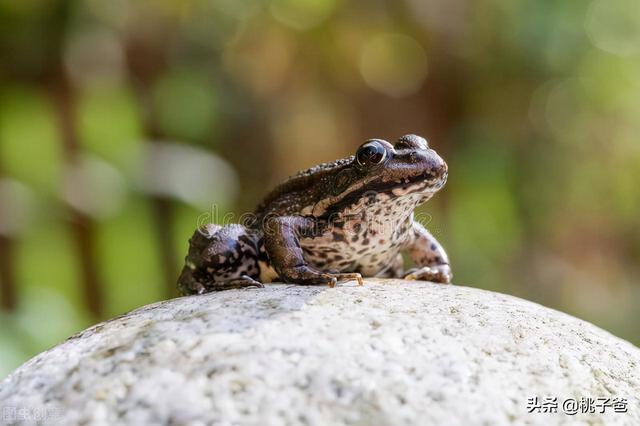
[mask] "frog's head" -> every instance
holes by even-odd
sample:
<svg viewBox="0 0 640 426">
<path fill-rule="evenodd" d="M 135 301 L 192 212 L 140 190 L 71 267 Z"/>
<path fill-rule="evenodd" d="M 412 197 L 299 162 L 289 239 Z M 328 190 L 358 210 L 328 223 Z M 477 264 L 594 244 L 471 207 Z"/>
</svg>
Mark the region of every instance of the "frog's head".
<svg viewBox="0 0 640 426">
<path fill-rule="evenodd" d="M 394 199 L 412 196 L 416 204 L 423 202 L 443 187 L 446 182 L 448 171 L 447 164 L 434 150 L 430 149 L 425 139 L 415 135 L 406 135 L 399 138 L 395 145 L 380 139 L 370 139 L 360 146 L 354 155 L 340 164 L 340 168 L 333 173 L 329 183 L 329 197 L 324 198 L 313 206 L 313 213 L 317 215 L 342 209 L 354 204 L 363 199 L 370 199 L 370 203 L 385 199 Z"/>
<path fill-rule="evenodd" d="M 354 163 L 363 175 L 362 179 L 369 181 L 369 185 L 373 188 L 390 191 L 394 196 L 400 196 L 418 193 L 434 193 L 443 187 L 446 182 L 448 171 L 447 164 L 434 150 L 430 149 L 426 140 L 419 136 L 410 134 L 400 137 L 394 146 L 386 141 L 378 139 L 369 140 L 359 147 L 354 158 Z"/>
</svg>

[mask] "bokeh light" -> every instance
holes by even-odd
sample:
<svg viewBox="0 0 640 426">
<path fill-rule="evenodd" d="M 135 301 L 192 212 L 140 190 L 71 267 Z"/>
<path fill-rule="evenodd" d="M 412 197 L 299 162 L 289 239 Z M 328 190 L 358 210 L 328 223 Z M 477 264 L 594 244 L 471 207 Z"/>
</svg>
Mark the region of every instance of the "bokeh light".
<svg viewBox="0 0 640 426">
<path fill-rule="evenodd" d="M 8 178 L 0 179 L 0 234 L 9 237 L 18 235 L 34 218 L 36 205 L 35 194 L 27 186 L 16 180 Z"/>
<path fill-rule="evenodd" d="M 150 194 L 172 197 L 186 202 L 201 210 L 207 211 L 213 203 L 228 205 L 233 198 L 237 191 L 237 182 L 235 172 L 224 160 L 217 156 L 195 147 L 184 146 L 173 143 L 155 142 L 148 144 L 140 178 L 141 187 Z"/>
<path fill-rule="evenodd" d="M 427 58 L 424 50 L 416 40 L 404 34 L 381 34 L 368 41 L 363 48 L 360 63 L 360 68 L 363 78 L 370 87 L 379 92 L 392 97 L 403 97 L 417 92 L 425 80 L 427 73 Z"/>
<path fill-rule="evenodd" d="M 607 52 L 622 56 L 640 55 L 640 3 L 633 0 L 593 0 L 588 10 L 585 22 L 585 27 L 590 38 L 597 47 Z"/>
<path fill-rule="evenodd" d="M 270 10 L 274 18 L 281 23 L 292 28 L 299 30 L 308 30 L 320 24 L 327 19 L 335 7 L 338 0 L 271 0 L 270 5 Z"/>
<path fill-rule="evenodd" d="M 62 191 L 62 198 L 73 208 L 85 214 L 98 219 L 103 219 L 118 214 L 126 201 L 127 184 L 125 178 L 112 166 L 108 163 L 92 156 L 84 155 L 67 168 Z"/>
</svg>

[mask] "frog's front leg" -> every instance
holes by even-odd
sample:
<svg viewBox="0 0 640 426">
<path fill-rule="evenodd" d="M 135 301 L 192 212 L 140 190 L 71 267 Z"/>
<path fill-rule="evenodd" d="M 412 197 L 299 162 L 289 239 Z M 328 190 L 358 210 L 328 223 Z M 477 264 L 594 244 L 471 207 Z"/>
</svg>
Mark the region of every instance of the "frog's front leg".
<svg viewBox="0 0 640 426">
<path fill-rule="evenodd" d="M 405 278 L 411 280 L 423 280 L 446 284 L 451 283 L 452 275 L 448 257 L 444 249 L 431 233 L 424 228 L 420 223 L 414 222 L 411 232 L 411 238 L 407 248 L 410 255 L 417 267 L 409 271 Z"/>
<path fill-rule="evenodd" d="M 308 265 L 304 258 L 299 239 L 303 235 L 312 235 L 315 229 L 316 223 L 312 218 L 297 216 L 284 216 L 282 217 L 273 217 L 266 220 L 264 231 L 264 244 L 271 264 L 282 280 L 286 282 L 304 285 L 321 285 L 326 284 L 332 287 L 339 281 L 346 280 L 357 280 L 359 284 L 363 284 L 362 276 L 357 273 L 345 273 L 331 274 L 320 271 Z"/>
</svg>

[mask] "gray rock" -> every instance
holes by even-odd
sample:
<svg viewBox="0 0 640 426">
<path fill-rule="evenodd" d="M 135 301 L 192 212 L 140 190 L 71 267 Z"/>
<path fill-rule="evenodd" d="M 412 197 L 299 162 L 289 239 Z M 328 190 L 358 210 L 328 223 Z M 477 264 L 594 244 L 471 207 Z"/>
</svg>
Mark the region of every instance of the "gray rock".
<svg viewBox="0 0 640 426">
<path fill-rule="evenodd" d="M 246 289 L 178 299 L 151 305 L 88 329 L 26 363 L 0 384 L 0 407 L 4 423 L 83 424 L 277 425 L 296 424 L 402 425 L 603 424 L 640 425 L 640 349 L 584 321 L 518 298 L 471 288 L 394 280 L 370 281 L 363 287 L 345 285 L 334 288 L 272 285 L 264 289 Z M 563 402 L 569 398 L 627 398 L 627 413 L 614 412 L 614 407 L 606 407 L 606 413 L 563 414 Z M 546 397 L 558 397 L 558 413 L 528 413 L 529 398 L 538 398 L 541 404 Z"/>
</svg>

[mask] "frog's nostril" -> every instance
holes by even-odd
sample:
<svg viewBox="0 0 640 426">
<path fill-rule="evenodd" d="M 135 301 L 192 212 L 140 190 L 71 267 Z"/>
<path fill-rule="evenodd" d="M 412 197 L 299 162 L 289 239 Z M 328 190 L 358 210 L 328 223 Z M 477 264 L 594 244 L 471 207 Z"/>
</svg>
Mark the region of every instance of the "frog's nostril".
<svg viewBox="0 0 640 426">
<path fill-rule="evenodd" d="M 440 160 L 433 163 L 432 164 L 429 171 L 433 178 L 434 177 L 440 177 L 447 173 L 447 166 L 445 162 Z"/>
<path fill-rule="evenodd" d="M 445 175 L 448 171 L 448 167 L 446 163 L 442 160 L 440 160 L 437 165 L 436 170 L 438 175 Z"/>
</svg>

